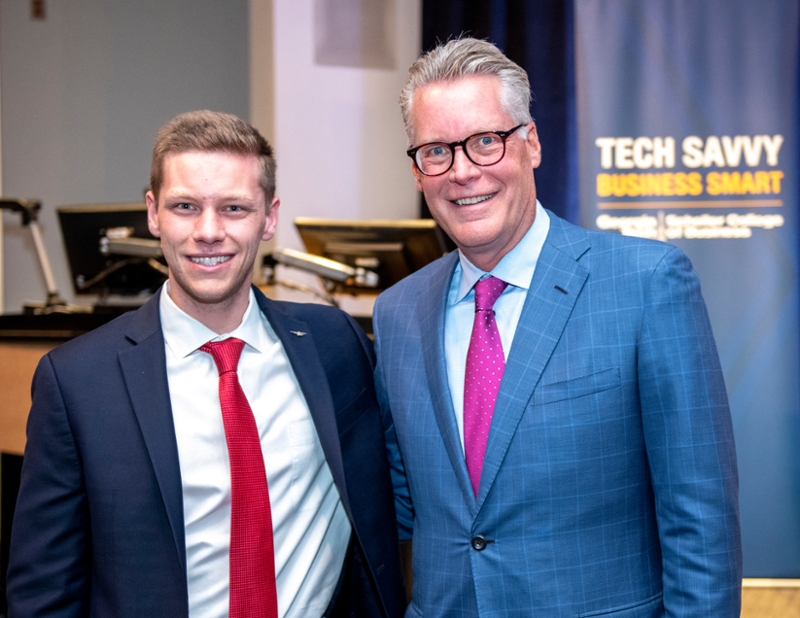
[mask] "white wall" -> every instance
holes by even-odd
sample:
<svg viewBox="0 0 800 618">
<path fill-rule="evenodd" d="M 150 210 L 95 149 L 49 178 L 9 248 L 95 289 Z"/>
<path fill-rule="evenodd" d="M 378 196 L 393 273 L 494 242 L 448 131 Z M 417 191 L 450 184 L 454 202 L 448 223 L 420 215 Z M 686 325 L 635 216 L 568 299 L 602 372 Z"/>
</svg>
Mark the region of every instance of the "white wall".
<svg viewBox="0 0 800 618">
<path fill-rule="evenodd" d="M 276 147 L 278 163 L 278 194 L 283 201 L 276 244 L 302 248 L 292 223 L 296 215 L 346 219 L 417 217 L 418 207 L 397 100 L 409 66 L 418 56 L 421 33 L 421 0 L 79 0 L 46 2 L 47 20 L 31 21 L 28 1 L 0 1 L 0 79 L 2 90 L 2 179 L 6 196 L 39 198 L 43 203 L 41 226 L 59 290 L 70 302 L 74 299 L 55 209 L 62 204 L 140 201 L 149 178 L 150 151 L 157 127 L 177 113 L 191 109 L 208 108 L 230 112 L 251 120 Z M 365 68 L 315 64 L 315 11 L 326 5 L 366 14 L 387 7 L 392 68 Z M 44 301 L 46 290 L 29 233 L 14 214 L 5 213 L 3 310 L 18 313 L 24 300 Z"/>
<path fill-rule="evenodd" d="M 28 0 L 0 1 L 0 63 L 2 87 L 2 135 L 3 187 L 5 196 L 37 198 L 42 201 L 41 227 L 59 290 L 69 301 L 74 298 L 55 210 L 59 205 L 119 201 L 143 201 L 143 192 L 149 181 L 150 152 L 157 127 L 177 113 L 207 107 L 249 117 L 248 0 L 78 0 L 46 2 L 46 20 L 31 20 Z M 16 214 L 4 213 L 5 312 L 20 312 L 23 300 L 45 300 L 46 290 L 30 235 Z"/>
<path fill-rule="evenodd" d="M 396 218 L 417 218 L 419 201 L 410 169 L 411 162 L 405 154 L 407 146 L 397 101 L 411 63 L 417 58 L 421 44 L 421 0 L 336 0 L 342 10 L 374 9 L 376 4 L 390 8 L 386 16 L 394 59 L 393 68 L 363 68 L 315 64 L 315 12 L 325 8 L 326 0 L 273 0 L 275 75 L 275 142 L 278 165 L 278 194 L 282 201 L 277 238 L 278 245 L 303 248 L 293 225 L 294 217 L 305 216 L 345 219 Z M 362 23 L 361 28 L 370 28 L 370 23 Z"/>
</svg>

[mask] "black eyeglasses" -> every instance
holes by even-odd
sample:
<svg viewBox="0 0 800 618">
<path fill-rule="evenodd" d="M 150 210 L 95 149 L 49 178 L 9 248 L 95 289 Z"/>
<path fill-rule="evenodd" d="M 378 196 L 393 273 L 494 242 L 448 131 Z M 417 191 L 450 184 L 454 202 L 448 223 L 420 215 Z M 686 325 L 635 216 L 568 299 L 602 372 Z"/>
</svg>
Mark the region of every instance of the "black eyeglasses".
<svg viewBox="0 0 800 618">
<path fill-rule="evenodd" d="M 507 138 L 520 128 L 526 125 L 523 123 L 507 131 L 492 131 L 475 134 L 463 140 L 451 143 L 435 142 L 424 144 L 408 150 L 407 155 L 412 158 L 418 170 L 426 176 L 436 176 L 446 173 L 452 167 L 455 156 L 455 148 L 461 146 L 468 159 L 477 166 L 488 166 L 496 164 L 504 157 Z"/>
</svg>

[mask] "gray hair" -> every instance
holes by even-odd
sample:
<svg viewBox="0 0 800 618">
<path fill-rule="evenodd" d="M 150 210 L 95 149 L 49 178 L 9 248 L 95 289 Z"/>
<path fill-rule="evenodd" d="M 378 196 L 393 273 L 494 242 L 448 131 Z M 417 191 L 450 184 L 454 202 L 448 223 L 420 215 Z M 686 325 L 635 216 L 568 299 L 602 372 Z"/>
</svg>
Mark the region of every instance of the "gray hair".
<svg viewBox="0 0 800 618">
<path fill-rule="evenodd" d="M 501 83 L 500 96 L 501 103 L 517 125 L 532 122 L 530 111 L 531 97 L 530 84 L 526 71 L 508 58 L 492 43 L 474 38 L 461 38 L 452 40 L 431 50 L 422 56 L 410 67 L 408 79 L 400 95 L 400 106 L 409 145 L 412 145 L 412 133 L 411 116 L 413 97 L 417 89 L 440 81 L 453 81 L 466 76 L 479 75 L 493 75 L 498 77 Z"/>
</svg>

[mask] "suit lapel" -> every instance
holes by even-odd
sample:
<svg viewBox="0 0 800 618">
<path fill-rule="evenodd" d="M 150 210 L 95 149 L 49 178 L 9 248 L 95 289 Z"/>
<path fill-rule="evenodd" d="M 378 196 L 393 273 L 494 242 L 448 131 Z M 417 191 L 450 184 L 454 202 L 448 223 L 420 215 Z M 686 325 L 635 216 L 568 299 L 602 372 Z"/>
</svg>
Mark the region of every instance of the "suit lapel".
<svg viewBox="0 0 800 618">
<path fill-rule="evenodd" d="M 450 282 L 459 254 L 454 251 L 446 258 L 442 260 L 438 269 L 430 278 L 427 289 L 422 291 L 419 309 L 421 342 L 429 390 L 432 400 L 434 415 L 441 434 L 445 449 L 452 465 L 459 485 L 465 497 L 465 501 L 475 515 L 475 498 L 467 470 L 447 376 L 444 342 L 445 314 Z"/>
<path fill-rule="evenodd" d="M 281 342 L 303 393 L 316 428 L 322 448 L 343 502 L 349 514 L 350 504 L 346 489 L 344 468 L 334 405 L 328 385 L 327 376 L 318 353 L 311 330 L 306 323 L 288 316 L 279 305 L 270 301 L 259 291 L 255 290 L 256 297 L 259 305 Z M 306 334 L 298 336 L 297 332 Z"/>
<path fill-rule="evenodd" d="M 120 352 L 119 359 L 130 399 L 139 424 L 165 506 L 181 565 L 186 574 L 185 529 L 183 511 L 183 494 L 179 460 L 170 400 L 166 365 L 165 344 L 160 324 L 159 307 L 160 292 L 154 295 L 136 314 L 127 335 L 134 344 L 130 349 Z"/>
<path fill-rule="evenodd" d="M 588 271 L 576 261 L 590 247 L 584 230 L 565 223 L 550 212 L 551 227 L 539 258 L 515 333 L 497 400 L 484 462 L 478 499 L 478 509 L 482 505 L 495 479 L 523 413 L 560 338 L 579 295 L 588 276 Z"/>
</svg>

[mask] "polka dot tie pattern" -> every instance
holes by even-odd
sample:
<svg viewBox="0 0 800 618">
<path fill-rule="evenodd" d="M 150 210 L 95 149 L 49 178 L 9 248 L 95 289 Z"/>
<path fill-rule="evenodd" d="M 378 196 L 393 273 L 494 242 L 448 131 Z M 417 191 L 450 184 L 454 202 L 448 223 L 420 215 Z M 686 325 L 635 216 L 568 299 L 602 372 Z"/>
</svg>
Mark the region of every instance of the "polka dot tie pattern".
<svg viewBox="0 0 800 618">
<path fill-rule="evenodd" d="M 493 310 L 493 306 L 508 284 L 496 277 L 487 277 L 475 284 L 475 314 L 466 363 L 464 397 L 464 441 L 467 468 L 475 495 L 478 495 L 480 480 L 494 408 L 505 365 L 503 349 Z"/>
<path fill-rule="evenodd" d="M 233 337 L 223 341 L 206 343 L 199 348 L 213 357 L 219 373 L 219 393 L 224 427 L 230 462 L 231 486 L 230 583 L 230 618 L 278 618 L 271 512 L 266 474 L 258 429 L 252 411 L 239 382 L 237 369 L 244 342 Z"/>
</svg>

